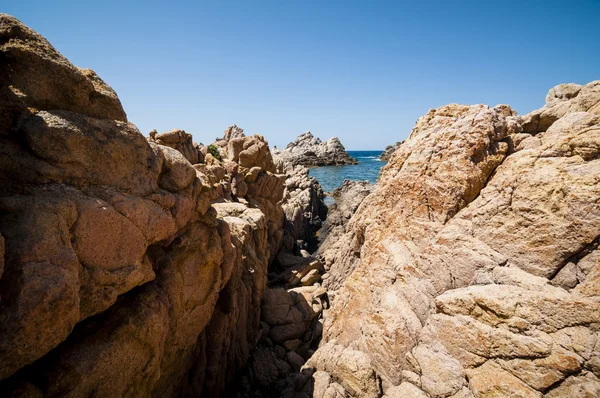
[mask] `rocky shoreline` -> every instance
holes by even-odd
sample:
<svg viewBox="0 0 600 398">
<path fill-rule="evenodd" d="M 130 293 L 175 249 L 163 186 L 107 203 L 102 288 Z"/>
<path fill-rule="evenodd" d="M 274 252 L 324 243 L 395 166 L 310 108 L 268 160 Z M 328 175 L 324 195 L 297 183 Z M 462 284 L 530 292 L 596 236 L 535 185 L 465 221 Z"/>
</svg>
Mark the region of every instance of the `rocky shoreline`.
<svg viewBox="0 0 600 398">
<path fill-rule="evenodd" d="M 177 129 L 144 137 L 128 119 L 115 92 L 91 70 L 75 67 L 41 36 L 9 15 L 0 14 L 0 311 L 0 395 L 15 397 L 99 396 L 312 397 L 593 397 L 600 395 L 600 83 L 562 84 L 551 89 L 542 108 L 521 117 L 507 105 L 445 105 L 420 117 L 407 140 L 385 152 L 392 153 L 376 184 L 347 181 L 333 193 L 337 202 L 327 209 L 319 182 L 308 175 L 308 166 L 355 163 L 335 137 L 324 143 L 307 132 L 283 150 L 271 150 L 266 139 L 233 125 L 211 145 L 194 144 L 191 134 Z"/>
<path fill-rule="evenodd" d="M 308 167 L 325 166 L 331 166 L 351 164 L 357 164 L 358 162 L 348 154 L 338 138 L 334 137 L 324 142 L 312 135 L 310 131 L 299 136 L 284 149 L 274 149 L 273 153 L 275 157 L 280 159 L 295 166 L 300 165 Z"/>
</svg>

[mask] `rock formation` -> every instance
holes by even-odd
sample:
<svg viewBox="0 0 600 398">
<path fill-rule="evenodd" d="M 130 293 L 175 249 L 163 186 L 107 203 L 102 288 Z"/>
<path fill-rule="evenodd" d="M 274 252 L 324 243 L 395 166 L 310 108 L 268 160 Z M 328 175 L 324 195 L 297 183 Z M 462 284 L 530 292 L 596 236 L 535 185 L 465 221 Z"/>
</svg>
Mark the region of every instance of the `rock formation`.
<svg viewBox="0 0 600 398">
<path fill-rule="evenodd" d="M 346 248 L 334 247 L 336 260 L 330 269 L 346 279 L 328 287 L 336 290 L 325 318 L 323 343 L 303 368 L 296 391 L 322 396 L 393 397 L 482 397 L 486 396 L 559 397 L 599 397 L 600 391 L 600 179 L 600 80 L 583 86 L 562 85 L 550 90 L 545 107 L 521 118 L 505 105 L 495 107 L 450 105 L 433 110 L 419 119 L 409 138 L 395 153 L 380 175 L 374 191 L 363 201 L 347 226 Z"/>
<path fill-rule="evenodd" d="M 353 181 L 345 180 L 342 186 L 335 189 L 332 196 L 336 201 L 329 207 L 327 219 L 323 226 L 318 232 L 318 236 L 320 243 L 316 255 L 322 259 L 324 267 L 327 272 L 324 276 L 324 286 L 331 287 L 335 290 L 350 272 L 354 262 L 352 258 L 348 261 L 339 257 L 348 254 L 347 248 L 352 244 L 352 240 L 348 240 L 347 227 L 350 220 L 362 202 L 374 189 L 374 185 L 366 181 Z"/>
<path fill-rule="evenodd" d="M 304 248 L 312 252 L 316 249 L 317 242 L 315 234 L 321 227 L 327 216 L 328 210 L 324 202 L 324 192 L 318 181 L 309 175 L 308 169 L 303 166 L 295 166 L 281 159 L 276 157 L 278 172 L 286 175 L 286 188 L 284 194 L 283 208 L 285 217 L 283 246 L 288 253 L 295 253 Z"/>
<path fill-rule="evenodd" d="M 190 135 L 180 130 L 145 137 L 128 121 L 116 93 L 91 70 L 75 68 L 42 37 L 10 16 L 0 13 L 0 395 L 17 397 L 146 396 L 414 397 L 600 397 L 600 80 L 586 85 L 559 85 L 550 91 L 544 107 L 520 118 L 509 106 L 448 105 L 431 111 L 419 119 L 409 138 L 394 152 L 374 188 L 365 183 L 346 183 L 335 193 L 337 201 L 319 234 L 321 246 L 314 256 L 305 251 L 325 216 L 320 186 L 289 154 L 273 158 L 265 139 L 232 126 L 212 149 L 193 145 Z"/>
<path fill-rule="evenodd" d="M 231 396 L 235 393 L 248 397 L 261 396 L 271 396 L 275 397 L 294 393 L 294 372 L 298 372 L 318 347 L 323 329 L 323 313 L 329 306 L 327 292 L 321 285 L 323 269 L 321 262 L 313 257 L 296 257 L 281 252 L 277 257 L 277 272 L 269 273 L 269 288 L 265 291 L 261 311 L 261 339 L 250 357 L 247 368 L 241 376 L 241 383 L 226 393 Z"/>
<path fill-rule="evenodd" d="M 154 129 L 149 135 L 149 141 L 175 149 L 181 153 L 191 164 L 204 163 L 204 153 L 200 146 L 192 141 L 192 135 L 185 132 L 184 130 L 174 129 L 170 131 L 160 134 Z"/>
<path fill-rule="evenodd" d="M 390 145 L 386 147 L 380 156 L 379 160 L 385 161 L 389 161 L 392 155 L 400 146 L 405 141 L 399 141 L 394 144 L 395 145 Z"/>
<path fill-rule="evenodd" d="M 342 165 L 349 164 L 358 164 L 354 158 L 350 157 L 337 137 L 330 138 L 327 142 L 322 142 L 319 138 L 313 137 L 310 131 L 298 136 L 298 138 L 282 150 L 274 149 L 274 155 L 295 166 L 300 165 L 308 167 L 317 166 Z"/>
<path fill-rule="evenodd" d="M 2 396 L 217 396 L 244 364 L 259 338 L 261 304 L 269 267 L 281 244 L 284 218 L 282 204 L 286 176 L 277 174 L 266 141 L 260 136 L 230 138 L 222 162 L 207 154 L 204 164 L 188 134 L 178 130 L 146 138 L 127 119 L 116 94 L 93 72 L 72 66 L 45 39 L 10 16 L 0 15 L 0 257 L 0 391 Z"/>
<path fill-rule="evenodd" d="M 223 137 L 218 139 L 217 142 L 221 142 L 225 143 L 232 139 L 245 137 L 244 130 L 236 125 L 235 124 L 231 126 L 230 126 L 224 131 L 224 135 Z"/>
</svg>

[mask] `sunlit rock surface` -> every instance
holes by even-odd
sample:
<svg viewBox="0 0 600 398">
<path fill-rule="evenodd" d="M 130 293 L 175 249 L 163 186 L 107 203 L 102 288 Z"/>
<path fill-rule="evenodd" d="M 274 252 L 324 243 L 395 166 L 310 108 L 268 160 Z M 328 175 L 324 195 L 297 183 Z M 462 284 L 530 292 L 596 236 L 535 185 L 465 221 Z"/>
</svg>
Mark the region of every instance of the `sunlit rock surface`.
<svg viewBox="0 0 600 398">
<path fill-rule="evenodd" d="M 295 166 L 300 165 L 308 167 L 315 166 L 328 166 L 333 165 L 356 164 L 357 162 L 354 158 L 350 157 L 337 137 L 333 137 L 325 142 L 323 142 L 318 138 L 314 137 L 310 131 L 297 137 L 295 141 L 288 144 L 288 146 L 282 150 L 278 149 L 274 149 L 274 154 Z"/>
<path fill-rule="evenodd" d="M 341 386 L 347 395 L 369 397 L 471 397 L 495 396 L 560 397 L 600 395 L 600 252 L 598 248 L 600 228 L 600 81 L 581 86 L 562 85 L 550 90 L 545 107 L 521 118 L 508 107 L 449 105 L 433 110 L 419 119 L 409 138 L 392 154 L 373 191 L 362 203 L 347 226 L 345 253 L 333 246 L 335 260 L 330 271 L 344 276 L 343 284 L 330 286 L 331 308 L 325 318 L 323 342 L 304 368 L 307 385 L 314 385 L 315 396 L 324 396 L 328 384 Z"/>
</svg>

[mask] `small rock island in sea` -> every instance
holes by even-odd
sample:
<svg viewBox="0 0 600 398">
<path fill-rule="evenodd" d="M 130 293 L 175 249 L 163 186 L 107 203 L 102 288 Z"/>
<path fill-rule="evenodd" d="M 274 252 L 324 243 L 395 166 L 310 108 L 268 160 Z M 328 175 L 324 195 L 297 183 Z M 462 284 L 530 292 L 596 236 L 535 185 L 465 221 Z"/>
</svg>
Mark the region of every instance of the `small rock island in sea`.
<svg viewBox="0 0 600 398">
<path fill-rule="evenodd" d="M 337 137 L 333 137 L 323 143 L 319 138 L 315 137 L 309 131 L 299 136 L 294 142 L 289 143 L 285 149 L 281 150 L 276 148 L 272 151 L 274 155 L 281 158 L 294 165 L 301 165 L 309 167 L 316 166 L 330 166 L 335 165 L 358 164 L 357 160 L 353 158 L 348 154 L 340 141 Z"/>
</svg>

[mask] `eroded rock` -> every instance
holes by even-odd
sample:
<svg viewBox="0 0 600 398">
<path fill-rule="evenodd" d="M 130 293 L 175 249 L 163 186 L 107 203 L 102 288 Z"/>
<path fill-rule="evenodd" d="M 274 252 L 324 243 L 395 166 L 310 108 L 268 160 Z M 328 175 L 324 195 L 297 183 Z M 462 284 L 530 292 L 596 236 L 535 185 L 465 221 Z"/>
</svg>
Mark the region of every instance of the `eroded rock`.
<svg viewBox="0 0 600 398">
<path fill-rule="evenodd" d="M 41 37 L 10 16 L 0 15 L 0 54 L 5 61 L 0 66 L 0 108 L 0 284 L 0 395 L 55 396 L 219 396 L 245 362 L 260 337 L 260 309 L 269 266 L 281 246 L 283 222 L 282 204 L 285 176 L 276 175 L 268 144 L 260 136 L 231 138 L 232 158 L 202 160 L 189 135 L 179 130 L 153 135 L 149 143 L 127 119 L 114 92 L 93 71 L 76 69 Z M 314 308 L 309 304 L 302 307 L 303 317 Z M 245 182 L 244 173 L 251 170 L 252 180 Z M 292 370 L 284 361 L 286 374 Z"/>
<path fill-rule="evenodd" d="M 337 137 L 334 137 L 323 143 L 319 138 L 314 137 L 309 131 L 297 137 L 295 141 L 291 143 L 283 150 L 274 149 L 274 155 L 283 159 L 294 166 L 300 165 L 308 167 L 313 166 L 321 166 L 351 164 L 356 164 L 357 162 L 354 158 L 350 157 Z"/>
<path fill-rule="evenodd" d="M 599 208 L 599 123 L 595 95 L 597 81 L 582 87 L 569 86 L 552 89 L 545 108 L 521 119 L 505 105 L 496 107 L 450 105 L 434 110 L 419 120 L 408 140 L 398 148 L 381 174 L 373 193 L 366 197 L 346 227 L 346 250 L 337 254 L 327 273 L 344 275 L 325 318 L 324 343 L 313 356 L 316 370 L 331 373 L 345 389 L 356 384 L 356 376 L 335 369 L 339 362 L 331 358 L 332 345 L 340 351 L 351 350 L 364 358 L 364 371 L 381 380 L 384 395 L 429 396 L 547 396 L 593 395 L 597 385 L 596 335 L 600 308 L 596 275 Z M 363 386 L 360 393 L 367 393 L 369 387 Z"/>
</svg>

